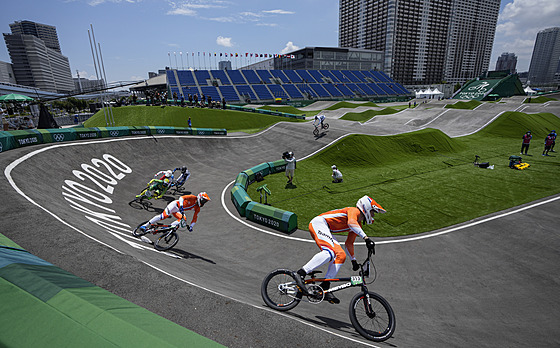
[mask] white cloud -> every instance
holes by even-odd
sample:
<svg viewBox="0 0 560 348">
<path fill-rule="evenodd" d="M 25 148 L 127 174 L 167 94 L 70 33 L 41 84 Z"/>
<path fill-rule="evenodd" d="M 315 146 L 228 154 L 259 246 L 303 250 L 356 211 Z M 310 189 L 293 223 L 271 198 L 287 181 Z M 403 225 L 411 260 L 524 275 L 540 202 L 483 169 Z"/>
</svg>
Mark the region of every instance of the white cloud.
<svg viewBox="0 0 560 348">
<path fill-rule="evenodd" d="M 109 2 L 112 3 L 122 3 L 120 2 L 135 3 L 142 1 L 140 0 L 137 1 L 133 0 L 91 0 L 87 3 L 91 6 L 96 6 L 105 3 Z"/>
<path fill-rule="evenodd" d="M 498 56 L 505 52 L 515 53 L 518 58 L 517 69 L 519 73 L 528 70 L 533 49 L 537 33 L 544 29 L 560 25 L 560 1 L 556 0 L 509 0 L 509 2 L 500 14 L 498 20 L 492 55 L 489 68 L 493 71 Z"/>
<path fill-rule="evenodd" d="M 259 23 L 255 25 L 259 26 L 263 26 L 274 27 L 278 26 L 278 24 L 274 23 Z"/>
<path fill-rule="evenodd" d="M 231 40 L 233 39 L 225 37 L 219 36 L 218 36 L 216 40 L 216 43 L 220 46 L 228 47 L 232 47 L 234 46 Z"/>
<path fill-rule="evenodd" d="M 276 10 L 266 10 L 262 11 L 263 13 L 272 14 L 295 14 L 295 12 L 289 11 L 278 9 Z"/>
<path fill-rule="evenodd" d="M 197 15 L 197 10 L 224 8 L 225 1 L 209 1 L 205 0 L 195 1 L 189 0 L 187 1 L 183 1 L 179 3 L 169 2 L 172 8 L 172 9 L 167 12 L 167 14 L 172 15 L 180 15 L 193 16 Z M 96 1 L 105 1 L 103 0 L 93 0 Z M 114 1 L 120 1 L 116 0 Z"/>
<path fill-rule="evenodd" d="M 286 45 L 280 52 L 282 54 L 286 54 L 296 50 L 300 49 L 298 46 L 294 45 L 292 41 L 289 41 Z"/>
<path fill-rule="evenodd" d="M 72 76 L 74 78 L 78 78 L 78 74 L 80 78 L 83 78 L 91 80 L 96 80 L 97 78 L 94 74 L 88 73 L 88 72 L 84 70 L 76 72 L 77 73 Z"/>
</svg>

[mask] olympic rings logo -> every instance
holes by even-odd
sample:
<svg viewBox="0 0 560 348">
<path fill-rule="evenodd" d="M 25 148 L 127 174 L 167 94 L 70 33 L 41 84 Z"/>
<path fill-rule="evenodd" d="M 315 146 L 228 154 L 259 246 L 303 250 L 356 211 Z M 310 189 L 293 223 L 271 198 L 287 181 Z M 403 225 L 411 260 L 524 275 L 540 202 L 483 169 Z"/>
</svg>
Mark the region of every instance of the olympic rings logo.
<svg viewBox="0 0 560 348">
<path fill-rule="evenodd" d="M 115 137 L 119 136 L 119 132 L 117 131 L 110 131 L 110 135 L 114 137 Z"/>
<path fill-rule="evenodd" d="M 54 134 L 53 137 L 56 142 L 60 142 L 64 140 L 64 134 Z"/>
<path fill-rule="evenodd" d="M 201 135 L 205 135 L 205 131 L 198 131 L 198 134 Z"/>
<path fill-rule="evenodd" d="M 165 132 L 165 130 L 163 129 L 157 129 L 157 133 L 162 134 L 166 133 Z"/>
</svg>

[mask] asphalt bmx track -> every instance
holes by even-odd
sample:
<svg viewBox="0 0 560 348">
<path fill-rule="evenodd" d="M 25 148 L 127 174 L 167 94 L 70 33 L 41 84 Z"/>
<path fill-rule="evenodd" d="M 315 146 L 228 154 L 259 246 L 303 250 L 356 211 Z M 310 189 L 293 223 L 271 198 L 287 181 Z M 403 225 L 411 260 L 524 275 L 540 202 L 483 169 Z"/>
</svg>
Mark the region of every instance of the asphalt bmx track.
<svg viewBox="0 0 560 348">
<path fill-rule="evenodd" d="M 560 102 L 535 105 L 521 104 L 522 99 L 512 98 L 505 103 L 485 104 L 475 111 L 442 109 L 443 103 L 433 102 L 424 107 L 374 119 L 366 124 L 337 120 L 343 110 L 326 114 L 331 127 L 323 137 L 314 138 L 310 123 L 280 123 L 258 134 L 209 137 L 169 136 L 124 138 L 36 146 L 12 150 L 1 154 L 0 161 L 5 178 L 0 184 L 2 233 L 37 256 L 174 322 L 229 347 L 346 347 L 558 347 L 560 319 L 560 238 L 558 232 L 560 196 L 555 196 L 448 228 L 407 238 L 379 239 L 375 261 L 379 275 L 371 290 L 379 293 L 391 303 L 398 319 L 394 337 L 383 343 L 366 342 L 353 328 L 348 317 L 348 304 L 356 289 L 339 292 L 340 305 L 303 303 L 286 314 L 269 310 L 260 298 L 261 281 L 270 270 L 283 267 L 297 269 L 317 251 L 307 232 L 298 230 L 289 236 L 240 219 L 230 199 L 231 184 L 239 172 L 261 163 L 278 159 L 283 151 L 292 150 L 298 159 L 304 158 L 343 136 L 352 133 L 387 135 L 406 132 L 427 127 L 437 128 L 452 136 L 469 134 L 483 127 L 504 111 L 550 112 L 560 116 Z M 194 233 L 181 231 L 178 245 L 171 252 L 161 253 L 130 235 L 130 229 L 160 212 L 174 196 L 169 195 L 154 203 L 154 211 L 137 210 L 127 204 L 155 171 L 187 164 L 193 174 L 186 185 L 186 192 L 207 191 L 212 200 L 202 210 Z M 105 174 L 83 176 L 93 165 Z M 341 276 L 351 274 L 347 264 L 340 272 Z M 364 247 L 358 247 L 358 258 L 363 257 Z"/>
</svg>

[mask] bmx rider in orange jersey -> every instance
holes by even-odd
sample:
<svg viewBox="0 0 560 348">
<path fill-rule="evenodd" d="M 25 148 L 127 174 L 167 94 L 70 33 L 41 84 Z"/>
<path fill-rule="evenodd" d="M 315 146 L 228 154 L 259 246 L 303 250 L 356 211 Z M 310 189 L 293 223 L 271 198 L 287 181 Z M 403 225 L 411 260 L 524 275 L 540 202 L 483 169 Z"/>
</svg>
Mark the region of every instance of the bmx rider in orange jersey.
<svg viewBox="0 0 560 348">
<path fill-rule="evenodd" d="M 142 227 L 146 228 L 150 225 L 167 218 L 172 215 L 178 219 L 171 224 L 174 226 L 179 224 L 184 210 L 195 210 L 191 221 L 191 224 L 186 227 L 191 231 L 192 231 L 197 221 L 197 217 L 201 207 L 211 199 L 206 192 L 200 192 L 197 196 L 191 195 L 186 195 L 182 196 L 177 200 L 172 201 L 164 210 L 161 214 L 155 216 Z"/>
<path fill-rule="evenodd" d="M 293 275 L 296 280 L 297 285 L 301 288 L 303 293 L 307 295 L 307 290 L 304 281 L 306 275 L 327 262 L 330 262 L 325 278 L 330 279 L 334 278 L 345 261 L 347 255 L 339 243 L 331 234 L 336 233 L 348 232 L 345 246 L 351 258 L 354 271 L 358 270 L 359 266 L 354 255 L 354 243 L 357 235 L 364 239 L 368 248 L 373 248 L 375 244 L 363 231 L 361 226 L 364 221 L 368 224 L 374 222 L 374 213 L 385 213 L 386 211 L 375 201 L 366 195 L 359 199 L 355 207 L 348 207 L 327 212 L 320 215 L 312 219 L 309 225 L 310 233 L 320 250 L 312 259 L 296 272 Z M 331 293 L 325 293 L 325 300 L 335 304 L 341 302 Z M 325 290 L 330 289 L 330 281 L 324 281 L 319 285 Z"/>
</svg>

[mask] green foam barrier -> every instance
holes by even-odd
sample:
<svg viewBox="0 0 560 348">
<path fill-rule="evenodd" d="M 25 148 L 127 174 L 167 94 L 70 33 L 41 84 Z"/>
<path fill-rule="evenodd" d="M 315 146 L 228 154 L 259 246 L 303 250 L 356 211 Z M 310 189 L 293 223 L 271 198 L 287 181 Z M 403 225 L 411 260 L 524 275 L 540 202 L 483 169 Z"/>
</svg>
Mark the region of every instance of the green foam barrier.
<svg viewBox="0 0 560 348">
<path fill-rule="evenodd" d="M 231 191 L 231 197 L 232 201 L 238 212 L 242 216 L 246 216 L 246 208 L 249 203 L 253 201 L 251 199 L 248 195 L 245 189 L 239 184 L 235 184 Z"/>
<path fill-rule="evenodd" d="M 278 161 L 268 162 L 268 163 L 270 170 L 270 174 L 272 174 L 285 171 L 286 166 L 287 162 L 283 160 L 276 160 Z"/>
<path fill-rule="evenodd" d="M 249 184 L 253 183 L 256 179 L 255 180 L 255 175 L 259 173 L 262 174 L 263 177 L 269 174 L 270 174 L 270 167 L 267 163 L 263 163 L 256 166 L 246 170 L 241 173 L 245 173 L 248 177 L 248 182 Z"/>
<path fill-rule="evenodd" d="M 245 210 L 247 219 L 266 226 L 283 232 L 289 233 L 297 228 L 297 216 L 295 213 L 276 208 L 266 205 L 251 201 L 247 205 Z"/>
</svg>

